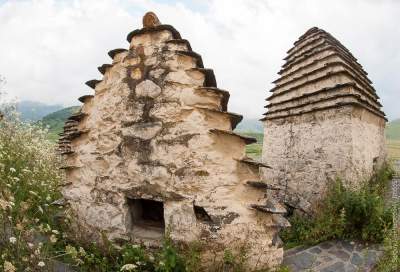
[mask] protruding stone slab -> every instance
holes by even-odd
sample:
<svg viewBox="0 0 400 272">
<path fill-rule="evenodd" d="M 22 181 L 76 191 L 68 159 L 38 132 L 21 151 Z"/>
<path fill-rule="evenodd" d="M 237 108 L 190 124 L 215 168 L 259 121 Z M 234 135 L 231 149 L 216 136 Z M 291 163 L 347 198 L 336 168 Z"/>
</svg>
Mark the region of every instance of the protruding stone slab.
<svg viewBox="0 0 400 272">
<path fill-rule="evenodd" d="M 81 103 L 85 103 L 86 100 L 89 99 L 93 98 L 95 96 L 91 95 L 84 95 L 78 98 L 78 99 Z"/>
<path fill-rule="evenodd" d="M 107 69 L 111 68 L 113 65 L 111 64 L 104 64 L 100 66 L 99 65 L 98 69 L 100 73 L 104 75 Z"/>
<path fill-rule="evenodd" d="M 117 49 L 110 50 L 108 53 L 108 54 L 112 60 L 113 59 L 114 59 L 115 56 L 120 53 L 126 52 L 129 50 L 121 48 L 117 48 Z"/>
<path fill-rule="evenodd" d="M 100 80 L 92 79 L 94 80 L 90 80 L 84 83 L 86 84 L 86 85 L 93 89 L 95 89 L 96 85 L 102 81 Z"/>
</svg>

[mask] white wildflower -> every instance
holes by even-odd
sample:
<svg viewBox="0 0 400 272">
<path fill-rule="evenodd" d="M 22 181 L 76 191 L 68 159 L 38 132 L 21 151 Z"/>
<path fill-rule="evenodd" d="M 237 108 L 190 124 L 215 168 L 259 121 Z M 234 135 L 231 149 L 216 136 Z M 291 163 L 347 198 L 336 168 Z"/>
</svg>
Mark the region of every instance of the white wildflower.
<svg viewBox="0 0 400 272">
<path fill-rule="evenodd" d="M 57 235 L 59 234 L 59 231 L 57 230 L 52 230 L 52 234 L 53 233 Z"/>
<path fill-rule="evenodd" d="M 4 272 L 15 272 L 16 270 L 15 266 L 10 262 L 6 261 L 5 261 L 3 265 Z"/>
<path fill-rule="evenodd" d="M 122 266 L 120 271 L 133 271 L 137 266 L 134 264 L 126 264 Z"/>
<path fill-rule="evenodd" d="M 33 191 L 29 191 L 30 194 L 35 196 L 39 196 L 38 195 L 37 193 Z"/>
<path fill-rule="evenodd" d="M 15 237 L 10 237 L 9 239 L 10 243 L 15 244 L 17 240 Z"/>
<path fill-rule="evenodd" d="M 51 243 L 56 243 L 57 241 L 57 237 L 53 234 L 52 234 L 49 239 Z"/>
<path fill-rule="evenodd" d="M 80 247 L 79 249 L 79 253 L 81 256 L 85 256 L 86 254 L 86 250 L 85 252 L 84 248 Z"/>
<path fill-rule="evenodd" d="M 9 172 L 15 173 L 17 171 L 15 170 L 17 169 L 13 168 L 8 169 L 11 171 Z"/>
<path fill-rule="evenodd" d="M 46 264 L 42 261 L 41 260 L 38 264 L 39 267 L 44 267 L 45 265 Z"/>
</svg>

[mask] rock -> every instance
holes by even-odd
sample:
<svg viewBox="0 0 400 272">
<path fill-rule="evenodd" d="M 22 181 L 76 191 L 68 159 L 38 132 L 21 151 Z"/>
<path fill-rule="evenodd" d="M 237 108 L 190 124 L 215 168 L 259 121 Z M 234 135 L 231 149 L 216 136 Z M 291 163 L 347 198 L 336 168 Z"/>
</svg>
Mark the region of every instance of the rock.
<svg viewBox="0 0 400 272">
<path fill-rule="evenodd" d="M 161 93 L 161 88 L 152 81 L 150 80 L 144 80 L 136 86 L 135 92 L 138 97 L 147 97 L 154 98 L 158 97 Z"/>
<path fill-rule="evenodd" d="M 138 123 L 128 127 L 122 129 L 122 135 L 126 137 L 130 137 L 139 138 L 144 140 L 148 140 L 153 138 L 161 131 L 162 127 L 162 123 L 160 122 L 152 122 L 150 123 Z"/>
<path fill-rule="evenodd" d="M 328 266 L 320 270 L 320 272 L 346 272 L 345 267 L 343 262 L 337 262 L 331 265 L 328 265 Z"/>
<path fill-rule="evenodd" d="M 303 270 L 310 269 L 315 261 L 316 258 L 313 255 L 306 252 L 302 252 L 294 256 L 286 258 L 283 263 L 285 265 L 292 265 L 296 267 L 298 269 Z"/>
<path fill-rule="evenodd" d="M 358 266 L 362 265 L 363 263 L 363 258 L 357 253 L 353 253 L 353 254 L 350 261 L 351 261 L 351 264 Z"/>
</svg>

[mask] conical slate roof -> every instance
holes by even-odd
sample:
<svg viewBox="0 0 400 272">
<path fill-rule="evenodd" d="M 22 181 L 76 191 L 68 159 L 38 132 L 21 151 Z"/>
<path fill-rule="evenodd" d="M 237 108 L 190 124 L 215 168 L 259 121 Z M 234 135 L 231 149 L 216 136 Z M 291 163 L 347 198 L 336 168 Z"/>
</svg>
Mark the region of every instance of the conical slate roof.
<svg viewBox="0 0 400 272">
<path fill-rule="evenodd" d="M 376 115 L 385 118 L 376 91 L 368 77 L 366 72 L 349 50 L 329 33 L 314 26 L 304 34 L 294 43 L 294 47 L 287 51 L 287 56 L 283 59 L 286 61 L 279 72 L 280 78 L 274 81 L 275 87 L 271 90 L 272 94 L 267 100 L 269 104 L 265 106 L 268 110 L 263 120 L 282 118 L 305 113 L 348 105 L 362 107 Z"/>
</svg>

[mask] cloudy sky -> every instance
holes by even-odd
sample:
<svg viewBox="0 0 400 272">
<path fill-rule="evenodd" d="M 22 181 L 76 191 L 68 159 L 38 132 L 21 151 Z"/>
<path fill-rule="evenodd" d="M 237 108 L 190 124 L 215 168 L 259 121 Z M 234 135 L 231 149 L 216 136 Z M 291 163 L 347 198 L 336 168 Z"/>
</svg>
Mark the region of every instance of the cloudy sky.
<svg viewBox="0 0 400 272">
<path fill-rule="evenodd" d="M 400 118 L 400 29 L 399 25 L 400 11 L 400 1 L 392 0 L 186 0 L 179 1 L 161 0 L 0 0 L 0 74 L 8 80 L 5 88 L 8 94 L 20 99 L 39 101 L 51 104 L 62 104 L 66 106 L 79 104 L 75 98 L 92 91 L 83 82 L 100 76 L 95 67 L 110 62 L 107 52 L 115 48 L 127 48 L 126 35 L 132 30 L 141 27 L 141 18 L 148 9 L 156 12 L 162 22 L 174 25 L 184 38 L 190 41 L 194 50 L 202 55 L 205 66 L 214 69 L 219 87 L 231 91 L 230 111 L 241 113 L 250 118 L 260 118 L 271 83 L 276 78 L 286 52 L 297 38 L 312 26 L 317 26 L 331 33 L 350 49 L 364 67 L 377 90 L 389 119 Z"/>
</svg>

